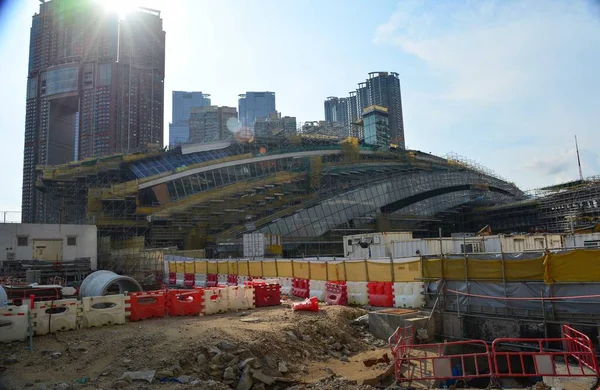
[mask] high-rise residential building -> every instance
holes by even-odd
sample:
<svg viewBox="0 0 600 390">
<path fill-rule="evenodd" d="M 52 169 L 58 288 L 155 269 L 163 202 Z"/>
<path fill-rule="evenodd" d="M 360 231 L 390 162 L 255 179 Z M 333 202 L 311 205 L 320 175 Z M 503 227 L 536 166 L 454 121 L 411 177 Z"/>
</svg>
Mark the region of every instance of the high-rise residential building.
<svg viewBox="0 0 600 390">
<path fill-rule="evenodd" d="M 220 140 L 232 139 L 234 132 L 238 130 L 238 112 L 236 107 L 218 106 L 218 115 L 220 134 L 219 133 Z"/>
<path fill-rule="evenodd" d="M 282 136 L 296 135 L 296 117 L 284 116 L 283 118 L 280 113 L 275 112 L 270 114 L 268 118 L 257 118 L 254 128 L 255 136 L 259 137 Z"/>
<path fill-rule="evenodd" d="M 173 146 L 189 142 L 190 135 L 189 132 L 189 125 L 190 111 L 192 107 L 203 107 L 211 105 L 210 95 L 201 92 L 173 91 L 172 96 L 172 120 L 169 126 L 169 145 Z"/>
<path fill-rule="evenodd" d="M 348 98 L 329 97 L 324 101 L 325 117 L 325 121 L 333 123 L 333 122 L 338 123 L 345 125 L 349 124 L 348 123 Z"/>
<path fill-rule="evenodd" d="M 225 140 L 231 138 L 233 133 L 230 128 L 232 121 L 237 124 L 237 111 L 235 107 L 204 106 L 202 107 L 192 107 L 189 120 L 190 136 L 189 143 L 204 143 Z"/>
<path fill-rule="evenodd" d="M 384 107 L 388 109 L 388 113 L 390 137 L 390 143 L 397 145 L 400 149 L 405 149 L 404 129 L 401 96 L 400 85 L 398 73 L 392 72 L 371 72 L 367 81 L 367 85 L 369 96 L 369 105 L 374 105 Z"/>
<path fill-rule="evenodd" d="M 239 113 L 239 120 L 242 127 L 249 128 L 252 132 L 254 129 L 254 123 L 257 118 L 268 118 L 269 115 L 276 112 L 275 97 L 275 93 L 266 91 L 264 92 L 248 92 L 239 95 L 238 105 Z"/>
<path fill-rule="evenodd" d="M 342 111 L 346 116 L 345 124 L 348 128 L 348 135 L 357 136 L 362 139 L 367 137 L 367 134 L 362 132 L 367 128 L 357 123 L 365 116 L 363 110 L 368 107 L 375 106 L 387 109 L 387 126 L 389 133 L 389 143 L 401 149 L 405 149 L 404 129 L 400 85 L 398 73 L 392 72 L 371 72 L 368 79 L 364 82 L 359 82 L 356 91 L 351 91 L 348 98 L 329 97 L 325 102 L 325 121 L 330 122 L 340 122 L 337 118 L 337 112 Z M 384 139 L 378 136 L 379 140 Z M 345 104 L 341 104 L 343 100 Z"/>
<path fill-rule="evenodd" d="M 100 2 L 92 0 L 50 0 L 40 3 L 40 12 L 34 15 L 30 32 L 29 63 L 27 81 L 22 203 L 22 222 L 45 222 L 46 216 L 44 194 L 34 189 L 37 165 L 54 165 L 117 152 L 133 151 L 154 144 L 163 144 L 165 37 L 159 11 L 141 8 L 120 19 L 115 12 L 107 12 Z"/>
</svg>

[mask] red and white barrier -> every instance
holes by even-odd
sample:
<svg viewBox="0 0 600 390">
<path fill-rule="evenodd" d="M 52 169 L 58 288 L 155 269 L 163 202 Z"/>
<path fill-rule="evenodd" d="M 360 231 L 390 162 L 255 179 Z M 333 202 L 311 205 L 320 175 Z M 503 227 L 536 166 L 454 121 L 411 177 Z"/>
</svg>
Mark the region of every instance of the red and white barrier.
<svg viewBox="0 0 600 390">
<path fill-rule="evenodd" d="M 97 327 L 107 325 L 124 324 L 126 320 L 126 308 L 129 309 L 129 304 L 125 304 L 125 297 L 122 293 L 118 295 L 114 295 L 95 297 L 85 297 L 81 299 L 82 305 L 80 327 L 84 328 Z"/>
<path fill-rule="evenodd" d="M 215 287 L 213 288 L 209 288 L 203 289 L 203 305 L 202 314 L 207 315 L 221 313 L 228 311 L 228 301 L 229 295 L 228 288 L 221 288 Z"/>
<path fill-rule="evenodd" d="M 78 319 L 81 315 L 82 307 L 77 299 L 63 299 L 65 300 L 35 302 L 34 309 L 32 310 L 33 326 L 36 335 L 42 335 L 59 331 L 74 330 L 78 328 Z"/>
<path fill-rule="evenodd" d="M 243 310 L 253 308 L 255 307 L 255 292 L 253 286 L 230 286 L 226 288 L 228 295 L 227 301 L 228 309 L 233 310 Z"/>
<path fill-rule="evenodd" d="M 0 342 L 23 341 L 27 339 L 29 330 L 28 321 L 28 306 L 24 304 L 20 306 L 15 306 L 11 305 L 0 308 Z"/>
</svg>

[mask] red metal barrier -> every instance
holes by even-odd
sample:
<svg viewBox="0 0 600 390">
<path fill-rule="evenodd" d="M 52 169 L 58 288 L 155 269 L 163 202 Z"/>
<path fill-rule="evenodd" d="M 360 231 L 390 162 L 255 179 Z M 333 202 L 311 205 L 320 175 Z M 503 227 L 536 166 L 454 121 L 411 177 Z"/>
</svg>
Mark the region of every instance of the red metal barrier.
<svg viewBox="0 0 600 390">
<path fill-rule="evenodd" d="M 232 274 L 228 274 L 227 280 L 227 284 L 231 286 L 235 286 L 238 285 L 238 275 Z"/>
<path fill-rule="evenodd" d="M 409 346 L 413 344 L 414 336 L 415 332 L 413 326 L 409 326 L 405 327 L 398 327 L 394 333 L 388 338 L 388 344 L 393 356 L 396 357 L 403 355 L 399 353 L 401 348 Z"/>
<path fill-rule="evenodd" d="M 369 304 L 376 307 L 392 307 L 394 302 L 393 287 L 393 282 L 369 282 L 367 285 L 368 290 L 368 294 Z"/>
<path fill-rule="evenodd" d="M 206 287 L 216 287 L 218 284 L 218 274 L 207 274 L 206 277 Z"/>
<path fill-rule="evenodd" d="M 129 311 L 129 321 L 135 321 L 153 318 L 157 318 L 164 317 L 166 312 L 166 291 L 162 290 L 158 291 L 138 292 L 129 293 L 127 299 L 130 304 Z"/>
<path fill-rule="evenodd" d="M 446 379 L 466 379 L 487 377 L 491 378 L 493 374 L 492 360 L 488 346 L 483 340 L 471 340 L 433 344 L 401 344 L 397 352 L 401 352 L 403 356 L 395 359 L 395 372 L 397 381 L 441 380 Z M 483 351 L 472 353 L 453 353 L 452 349 L 475 348 Z M 400 336 L 399 341 L 404 340 Z"/>
<path fill-rule="evenodd" d="M 573 377 L 598 377 L 599 375 L 594 346 L 588 337 L 565 325 L 562 330 L 566 337 L 558 338 L 498 338 L 493 341 L 491 350 L 494 362 L 494 369 L 496 377 L 527 377 L 550 376 Z M 513 345 L 518 345 L 523 348 L 528 346 L 533 349 L 530 351 L 512 351 L 500 350 Z M 550 343 L 559 343 L 563 345 L 564 351 L 549 350 L 546 346 Z M 558 369 L 557 362 L 561 367 Z"/>
<path fill-rule="evenodd" d="M 281 304 L 281 297 L 280 288 L 279 284 L 269 284 L 262 282 L 245 282 L 245 285 L 253 286 L 254 290 L 255 306 L 257 307 L 276 306 Z"/>
<path fill-rule="evenodd" d="M 576 360 L 580 361 L 582 365 L 597 373 L 600 378 L 600 371 L 598 365 L 597 359 L 595 358 L 596 352 L 592 342 L 587 335 L 574 329 L 568 325 L 562 325 L 563 337 L 573 340 L 565 345 L 565 349 L 569 352 L 569 356 Z"/>
<path fill-rule="evenodd" d="M 348 305 L 348 300 L 347 287 L 344 281 L 332 281 L 326 283 L 326 302 L 331 305 Z"/>
<path fill-rule="evenodd" d="M 166 305 L 167 314 L 170 316 L 186 316 L 199 315 L 202 309 L 203 297 L 203 291 L 197 288 L 193 290 L 168 290 L 166 296 L 167 296 Z"/>
<path fill-rule="evenodd" d="M 304 298 L 308 298 L 310 293 L 309 282 L 309 280 L 307 279 L 294 278 L 292 281 L 292 295 L 297 297 Z"/>
<path fill-rule="evenodd" d="M 388 340 L 389 345 L 395 360 L 395 372 L 397 381 L 425 380 L 466 379 L 481 377 L 540 377 L 547 376 L 570 377 L 600 377 L 600 373 L 593 344 L 586 335 L 564 324 L 562 338 L 500 338 L 493 341 L 491 348 L 482 340 L 474 340 L 435 344 L 413 344 L 414 334 L 413 327 L 398 328 Z M 545 346 L 558 343 L 564 347 L 562 351 L 550 350 Z M 452 349 L 457 349 L 461 352 L 465 349 L 471 350 L 476 347 L 482 352 L 468 353 L 457 353 Z M 515 347 L 523 349 L 529 347 L 533 349 L 526 351 L 514 351 Z"/>
<path fill-rule="evenodd" d="M 169 285 L 176 285 L 176 273 L 174 272 L 169 272 Z"/>
<path fill-rule="evenodd" d="M 195 283 L 195 275 L 190 273 L 186 273 L 185 275 L 184 273 L 184 286 L 189 287 L 193 287 Z"/>
</svg>

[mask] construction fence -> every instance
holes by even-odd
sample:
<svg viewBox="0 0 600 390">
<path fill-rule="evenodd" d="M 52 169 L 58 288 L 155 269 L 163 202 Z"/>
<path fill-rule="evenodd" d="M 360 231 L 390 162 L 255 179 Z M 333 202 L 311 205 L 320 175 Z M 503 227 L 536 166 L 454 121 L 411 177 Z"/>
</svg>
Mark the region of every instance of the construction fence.
<svg viewBox="0 0 600 390">
<path fill-rule="evenodd" d="M 387 282 L 395 282 L 432 281 L 442 279 L 449 281 L 521 282 L 530 281 L 540 281 L 550 285 L 556 283 L 600 283 L 600 250 L 575 250 L 571 251 L 537 252 L 511 254 L 482 254 L 454 255 L 430 257 L 416 257 L 397 259 L 374 259 L 362 260 L 326 258 L 280 259 L 200 259 L 173 254 L 165 256 L 165 261 L 168 265 L 168 272 L 203 274 L 226 274 L 259 277 L 279 277 L 360 282 L 370 281 Z"/>
</svg>

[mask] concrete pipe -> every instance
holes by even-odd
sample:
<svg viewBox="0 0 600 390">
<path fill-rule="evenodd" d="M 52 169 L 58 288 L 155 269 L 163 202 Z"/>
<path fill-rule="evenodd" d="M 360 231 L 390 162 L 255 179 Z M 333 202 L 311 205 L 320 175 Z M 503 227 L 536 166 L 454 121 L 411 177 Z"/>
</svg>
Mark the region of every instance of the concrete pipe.
<svg viewBox="0 0 600 390">
<path fill-rule="evenodd" d="M 3 287 L 0 284 L 0 307 L 8 305 L 8 299 L 7 294 Z"/>
<path fill-rule="evenodd" d="M 88 297 L 109 295 L 114 292 L 116 292 L 116 288 L 118 288 L 118 294 L 123 294 L 126 292 L 137 292 L 142 291 L 141 285 L 133 278 L 126 276 L 119 275 L 111 271 L 101 270 L 103 271 L 96 271 L 87 276 L 82 283 L 79 290 L 79 298 Z"/>
</svg>

